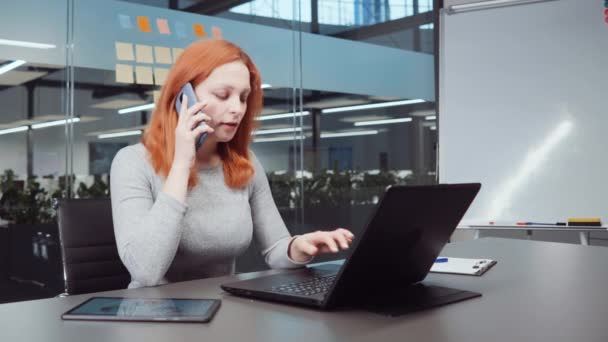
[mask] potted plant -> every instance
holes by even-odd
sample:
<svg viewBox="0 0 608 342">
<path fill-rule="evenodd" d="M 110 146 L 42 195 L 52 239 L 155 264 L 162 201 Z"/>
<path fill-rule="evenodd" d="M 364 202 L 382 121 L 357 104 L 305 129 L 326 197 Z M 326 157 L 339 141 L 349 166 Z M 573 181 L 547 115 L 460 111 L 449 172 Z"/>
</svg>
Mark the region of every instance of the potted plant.
<svg viewBox="0 0 608 342">
<path fill-rule="evenodd" d="M 9 222 L 5 239 L 8 252 L 3 258 L 8 260 L 8 276 L 14 279 L 37 283 L 54 289 L 62 287 L 62 276 L 60 256 L 58 243 L 58 230 L 53 203 L 56 199 L 64 197 L 66 186 L 64 179 L 59 178 L 59 187 L 51 194 L 41 186 L 36 177 L 31 177 L 24 182 L 16 180 L 13 170 L 6 170 L 0 177 L 0 190 L 2 190 L 2 197 L 0 201 L 0 216 L 4 220 Z"/>
</svg>

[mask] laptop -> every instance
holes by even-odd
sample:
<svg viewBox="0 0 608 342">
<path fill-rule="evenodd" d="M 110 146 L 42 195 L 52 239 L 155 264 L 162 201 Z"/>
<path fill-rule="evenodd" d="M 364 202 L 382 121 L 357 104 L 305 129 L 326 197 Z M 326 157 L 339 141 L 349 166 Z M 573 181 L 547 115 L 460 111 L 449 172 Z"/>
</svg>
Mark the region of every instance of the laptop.
<svg viewBox="0 0 608 342">
<path fill-rule="evenodd" d="M 478 293 L 445 287 L 423 281 L 441 251 L 482 186 L 478 183 L 412 186 L 389 186 L 381 197 L 372 216 L 360 234 L 356 236 L 342 265 L 326 264 L 224 284 L 220 285 L 224 291 L 236 295 L 291 304 L 310 306 L 325 310 L 340 308 L 358 308 L 394 316 L 482 296 Z"/>
</svg>

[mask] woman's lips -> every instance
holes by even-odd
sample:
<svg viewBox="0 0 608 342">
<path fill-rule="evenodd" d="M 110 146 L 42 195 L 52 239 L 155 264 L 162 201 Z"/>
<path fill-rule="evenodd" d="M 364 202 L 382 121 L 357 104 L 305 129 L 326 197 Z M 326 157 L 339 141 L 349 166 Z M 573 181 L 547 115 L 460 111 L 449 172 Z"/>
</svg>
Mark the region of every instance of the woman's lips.
<svg viewBox="0 0 608 342">
<path fill-rule="evenodd" d="M 222 123 L 221 125 L 226 127 L 229 128 L 233 129 L 237 127 L 238 125 L 238 123 Z"/>
</svg>

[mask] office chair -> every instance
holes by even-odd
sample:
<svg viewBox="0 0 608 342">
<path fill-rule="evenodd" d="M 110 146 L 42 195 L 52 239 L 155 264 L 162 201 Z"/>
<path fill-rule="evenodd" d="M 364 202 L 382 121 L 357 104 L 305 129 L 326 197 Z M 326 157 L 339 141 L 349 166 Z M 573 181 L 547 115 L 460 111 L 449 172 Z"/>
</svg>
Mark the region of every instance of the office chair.
<svg viewBox="0 0 608 342">
<path fill-rule="evenodd" d="M 111 201 L 108 197 L 104 199 L 72 199 L 59 201 L 56 206 L 64 277 L 64 295 L 70 295 L 126 288 L 130 281 L 130 275 L 119 257 L 115 240 L 112 217 Z"/>
</svg>

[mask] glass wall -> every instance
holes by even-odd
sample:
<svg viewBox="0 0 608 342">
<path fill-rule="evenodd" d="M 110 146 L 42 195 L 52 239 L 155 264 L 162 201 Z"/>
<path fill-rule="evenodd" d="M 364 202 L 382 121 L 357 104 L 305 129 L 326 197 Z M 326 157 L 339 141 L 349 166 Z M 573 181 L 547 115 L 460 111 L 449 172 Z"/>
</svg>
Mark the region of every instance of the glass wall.
<svg viewBox="0 0 608 342">
<path fill-rule="evenodd" d="M 56 221 L 52 205 L 54 199 L 108 197 L 110 164 L 118 149 L 139 142 L 167 73 L 184 47 L 200 39 L 222 38 L 235 42 L 248 52 L 263 74 L 264 106 L 251 148 L 264 165 L 278 209 L 293 235 L 341 226 L 359 232 L 387 184 L 423 184 L 435 182 L 436 134 L 433 13 L 432 0 L 307 0 L 199 1 L 195 0 L 115 1 L 74 0 L 56 1 L 24 0 L 0 14 L 0 117 L 1 175 L 0 236 L 0 278 L 49 290 L 42 297 L 60 287 L 60 273 L 56 251 Z M 237 261 L 237 271 L 250 271 L 265 267 L 255 245 Z M 23 21 L 33 6 L 42 9 L 34 14 L 45 30 L 34 29 Z M 318 259 L 343 257 L 338 255 Z"/>
<path fill-rule="evenodd" d="M 25 0 L 8 6 L 0 15 L 0 220 L 0 280 L 3 292 L 0 296 L 0 302 L 46 297 L 57 293 L 61 286 L 61 272 L 60 259 L 57 247 L 57 231 L 51 199 L 63 197 L 66 191 L 65 177 L 67 165 L 67 146 L 66 115 L 68 107 L 66 53 L 67 15 L 67 1 L 44 2 L 32 0 Z M 32 18 L 31 7 L 39 10 L 41 14 Z"/>
</svg>

